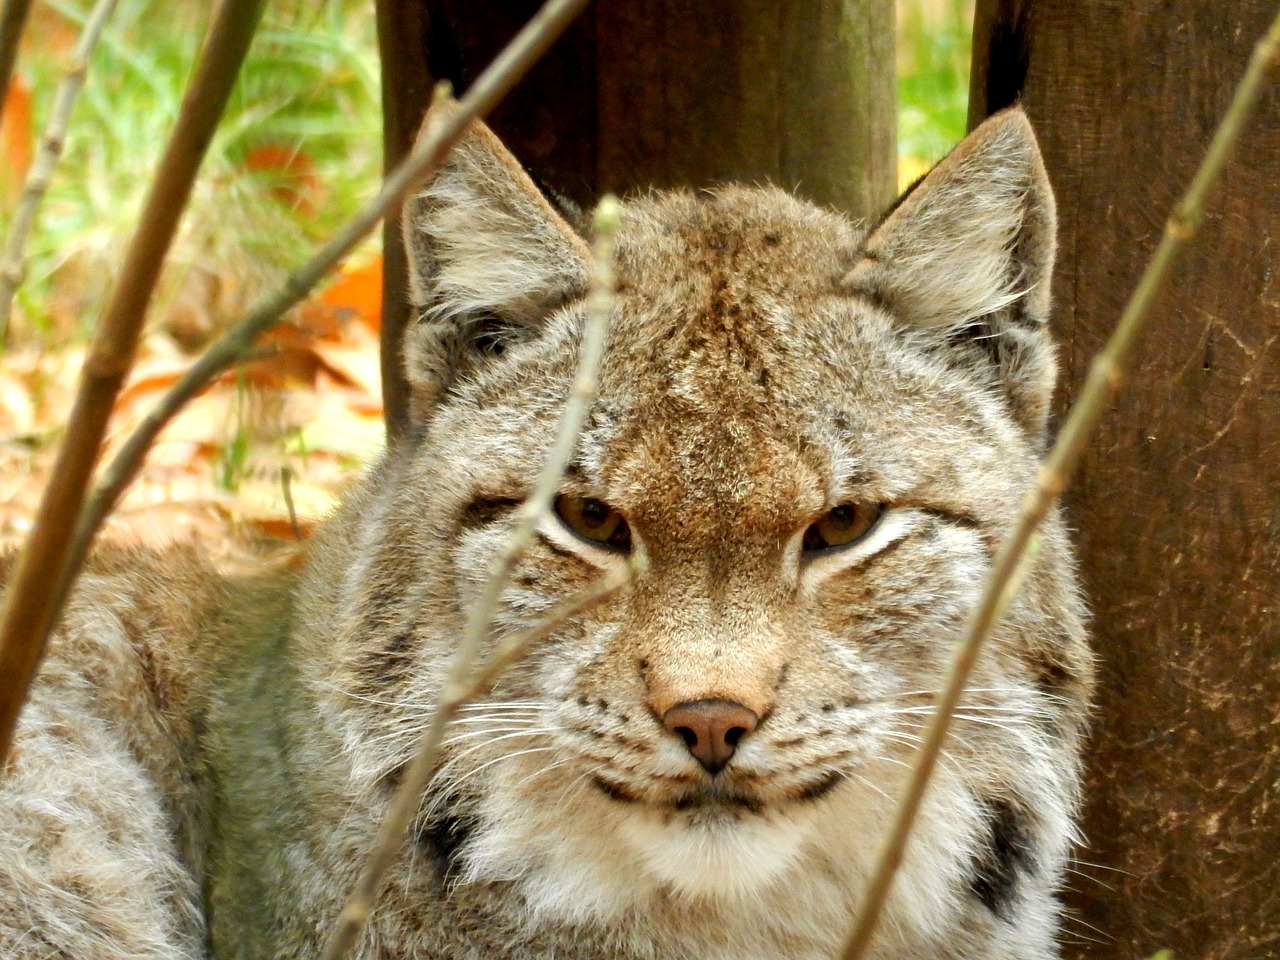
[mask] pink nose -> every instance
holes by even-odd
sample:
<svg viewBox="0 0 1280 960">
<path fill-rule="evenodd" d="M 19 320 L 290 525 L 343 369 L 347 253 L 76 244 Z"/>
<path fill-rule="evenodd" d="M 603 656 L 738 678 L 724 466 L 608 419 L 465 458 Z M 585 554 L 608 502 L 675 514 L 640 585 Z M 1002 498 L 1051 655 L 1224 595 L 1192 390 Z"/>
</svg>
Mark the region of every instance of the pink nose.
<svg viewBox="0 0 1280 960">
<path fill-rule="evenodd" d="M 677 704 L 666 711 L 662 717 L 665 728 L 683 739 L 690 753 L 710 774 L 718 773 L 730 760 L 742 738 L 754 731 L 759 723 L 759 717 L 751 710 L 737 702 L 720 699 L 704 699 Z"/>
</svg>

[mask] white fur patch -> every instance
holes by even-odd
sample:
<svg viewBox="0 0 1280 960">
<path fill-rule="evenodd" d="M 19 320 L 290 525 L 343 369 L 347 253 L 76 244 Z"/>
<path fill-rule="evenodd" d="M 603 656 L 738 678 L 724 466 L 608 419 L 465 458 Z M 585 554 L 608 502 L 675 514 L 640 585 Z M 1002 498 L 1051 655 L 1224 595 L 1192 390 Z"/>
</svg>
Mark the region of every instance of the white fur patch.
<svg viewBox="0 0 1280 960">
<path fill-rule="evenodd" d="M 609 800 L 579 777 L 558 788 L 547 781 L 535 789 L 543 800 L 531 803 L 528 778 L 503 772 L 484 797 L 481 827 L 466 852 L 465 881 L 515 881 L 533 922 L 588 924 L 624 929 L 631 918 L 644 917 L 650 944 L 690 937 L 690 956 L 776 956 L 779 943 L 810 942 L 813 956 L 829 956 L 843 937 L 878 852 L 902 778 L 902 767 L 879 763 L 867 776 L 880 790 L 850 780 L 820 800 L 752 813 L 738 808 L 677 811 Z M 886 910 L 885 938 L 917 946 L 945 933 L 956 921 L 965 879 L 983 814 L 964 786 L 944 772 L 926 798 L 918 834 L 910 845 Z M 717 922 L 731 923 L 747 942 L 699 933 L 701 916 L 712 929 Z"/>
<path fill-rule="evenodd" d="M 642 863 L 651 882 L 671 888 L 677 895 L 692 899 L 707 897 L 738 902 L 769 886 L 795 864 L 810 831 L 782 812 L 755 814 L 707 810 L 691 816 L 663 816 L 641 809 L 622 824 L 621 837 Z"/>
</svg>

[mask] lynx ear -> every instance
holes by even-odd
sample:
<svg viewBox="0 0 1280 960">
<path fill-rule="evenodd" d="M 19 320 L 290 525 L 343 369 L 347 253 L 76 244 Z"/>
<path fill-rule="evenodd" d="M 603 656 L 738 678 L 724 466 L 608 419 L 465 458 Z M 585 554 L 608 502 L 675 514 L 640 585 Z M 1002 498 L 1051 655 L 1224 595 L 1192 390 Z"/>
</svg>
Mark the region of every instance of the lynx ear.
<svg viewBox="0 0 1280 960">
<path fill-rule="evenodd" d="M 515 343 L 535 338 L 547 313 L 586 289 L 590 251 L 487 126 L 476 121 L 468 129 L 433 176 L 406 204 L 403 218 L 412 300 L 419 317 L 406 334 L 405 360 L 415 416 L 422 413 L 456 381 Z M 453 105 L 441 105 L 428 112 L 422 131 L 430 129 Z"/>
<path fill-rule="evenodd" d="M 1055 241 L 1055 209 L 1051 190 L 1030 124 L 1021 110 L 1013 107 L 986 120 L 909 193 L 864 243 L 864 258 L 848 277 L 854 289 L 876 299 L 902 320 L 935 335 L 938 345 L 958 363 L 997 383 L 1007 395 L 1019 421 L 1034 437 L 1043 437 L 1056 371 L 1054 351 L 1047 332 Z"/>
</svg>

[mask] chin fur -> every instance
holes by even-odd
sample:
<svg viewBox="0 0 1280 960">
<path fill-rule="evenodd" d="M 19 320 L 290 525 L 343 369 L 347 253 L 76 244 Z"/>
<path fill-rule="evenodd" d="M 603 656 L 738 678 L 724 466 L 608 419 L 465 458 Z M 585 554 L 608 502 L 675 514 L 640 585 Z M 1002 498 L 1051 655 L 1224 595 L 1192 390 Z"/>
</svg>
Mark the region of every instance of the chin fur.
<svg viewBox="0 0 1280 960">
<path fill-rule="evenodd" d="M 761 893 L 794 867 L 812 833 L 813 825 L 805 818 L 797 819 L 784 810 L 765 809 L 759 812 L 720 808 L 707 808 L 675 813 L 643 807 L 628 815 L 621 826 L 619 840 L 641 864 L 649 884 L 670 891 L 672 896 L 687 900 L 712 899 L 734 905 Z"/>
<path fill-rule="evenodd" d="M 466 850 L 461 882 L 503 882 L 519 891 L 528 923 L 636 930 L 637 942 L 662 940 L 701 955 L 766 955 L 784 944 L 788 956 L 828 955 L 844 936 L 884 835 L 892 807 L 888 798 L 855 782 L 845 782 L 821 798 L 754 810 L 706 805 L 687 810 L 611 799 L 582 779 L 562 790 L 564 801 L 555 804 L 523 802 L 504 789 L 488 790 L 480 811 L 481 826 Z M 921 821 L 929 826 L 910 844 L 887 908 L 884 939 L 905 945 L 925 943 L 954 924 L 965 893 L 961 866 L 969 861 L 983 815 L 966 790 L 943 780 L 927 797 Z"/>
</svg>

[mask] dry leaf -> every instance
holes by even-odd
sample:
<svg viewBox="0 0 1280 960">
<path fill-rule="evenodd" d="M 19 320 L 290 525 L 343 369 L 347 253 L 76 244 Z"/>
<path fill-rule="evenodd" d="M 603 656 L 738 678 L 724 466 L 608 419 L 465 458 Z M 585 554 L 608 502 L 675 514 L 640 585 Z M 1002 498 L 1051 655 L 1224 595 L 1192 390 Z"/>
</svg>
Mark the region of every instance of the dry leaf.
<svg viewBox="0 0 1280 960">
<path fill-rule="evenodd" d="M 375 256 L 362 266 L 353 268 L 344 268 L 333 283 L 318 298 L 320 302 L 338 310 L 340 316 L 348 312 L 361 320 L 366 326 L 375 331 L 380 329 L 382 282 L 382 256 Z"/>
<path fill-rule="evenodd" d="M 0 191 L 4 197 L 6 211 L 13 211 L 19 199 L 33 159 L 34 137 L 31 109 L 31 90 L 24 78 L 15 72 L 4 100 L 3 114 L 0 118 Z"/>
<path fill-rule="evenodd" d="M 321 198 L 321 183 L 314 171 L 314 166 L 308 155 L 298 146 L 289 147 L 273 144 L 265 144 L 254 148 L 245 156 L 244 165 L 250 170 L 269 177 L 269 194 L 288 206 L 306 215 L 312 214 Z"/>
</svg>

